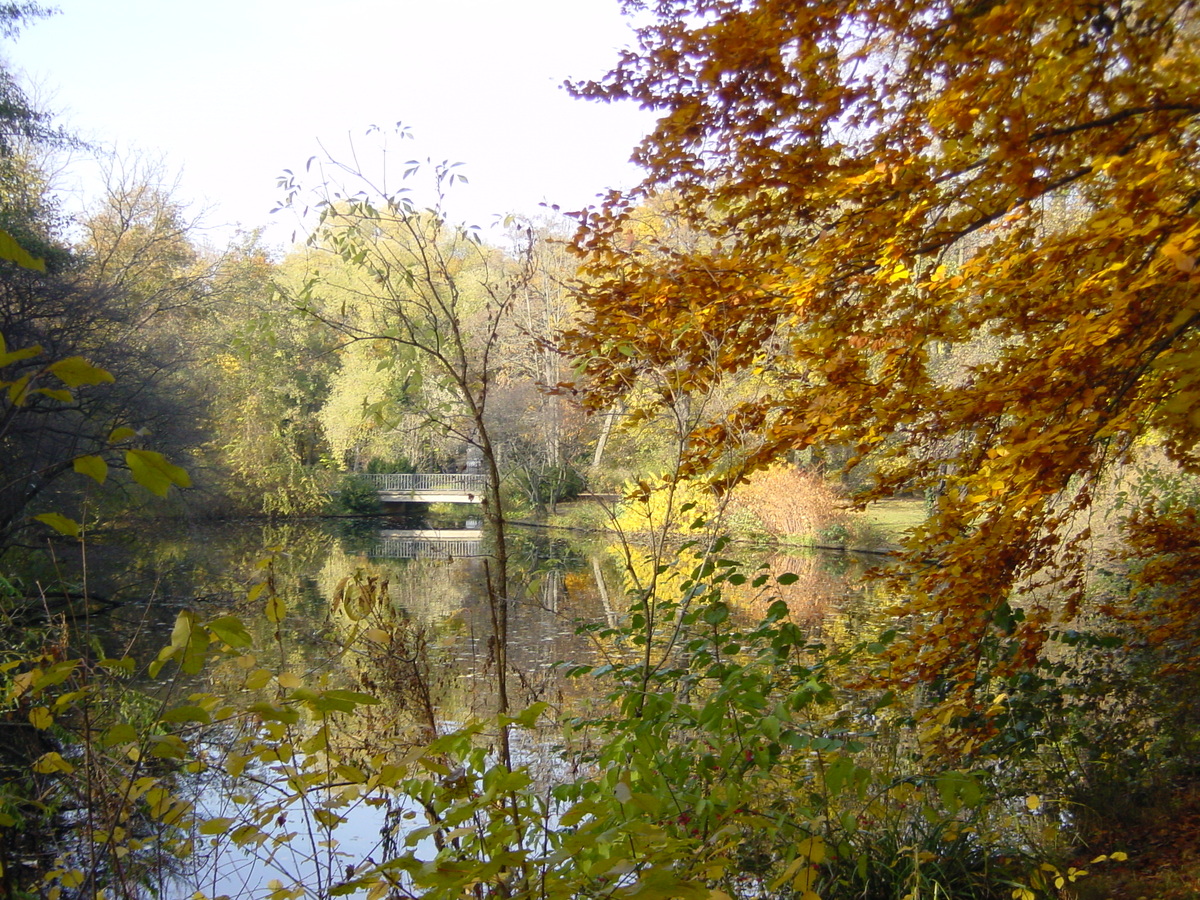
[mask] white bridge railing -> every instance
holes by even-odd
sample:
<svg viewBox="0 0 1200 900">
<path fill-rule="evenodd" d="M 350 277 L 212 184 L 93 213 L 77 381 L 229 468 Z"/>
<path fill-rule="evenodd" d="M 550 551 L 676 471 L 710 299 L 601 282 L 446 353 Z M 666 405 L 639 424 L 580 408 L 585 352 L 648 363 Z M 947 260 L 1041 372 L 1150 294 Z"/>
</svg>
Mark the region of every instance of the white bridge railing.
<svg viewBox="0 0 1200 900">
<path fill-rule="evenodd" d="M 460 492 L 481 495 L 485 492 L 487 485 L 487 476 L 480 474 L 400 474 L 365 474 L 358 476 L 372 481 L 377 491 L 404 493 L 449 492 Z"/>
<path fill-rule="evenodd" d="M 484 555 L 482 541 L 438 541 L 401 539 L 399 540 L 382 540 L 377 544 L 372 556 L 387 558 L 427 559 L 449 559 L 478 557 Z"/>
</svg>

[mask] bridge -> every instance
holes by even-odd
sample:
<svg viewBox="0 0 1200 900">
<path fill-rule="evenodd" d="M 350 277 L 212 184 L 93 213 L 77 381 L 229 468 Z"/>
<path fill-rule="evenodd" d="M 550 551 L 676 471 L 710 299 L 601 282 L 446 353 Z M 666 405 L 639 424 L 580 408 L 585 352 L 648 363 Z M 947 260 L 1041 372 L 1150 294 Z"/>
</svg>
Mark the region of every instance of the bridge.
<svg viewBox="0 0 1200 900">
<path fill-rule="evenodd" d="M 480 474 L 463 474 L 363 474 L 358 476 L 373 483 L 381 501 L 387 503 L 396 502 L 447 503 L 481 503 L 487 487 L 487 476 Z"/>
<path fill-rule="evenodd" d="M 386 529 L 379 532 L 379 542 L 370 555 L 374 557 L 412 559 L 448 559 L 484 556 L 482 542 L 482 529 Z"/>
</svg>

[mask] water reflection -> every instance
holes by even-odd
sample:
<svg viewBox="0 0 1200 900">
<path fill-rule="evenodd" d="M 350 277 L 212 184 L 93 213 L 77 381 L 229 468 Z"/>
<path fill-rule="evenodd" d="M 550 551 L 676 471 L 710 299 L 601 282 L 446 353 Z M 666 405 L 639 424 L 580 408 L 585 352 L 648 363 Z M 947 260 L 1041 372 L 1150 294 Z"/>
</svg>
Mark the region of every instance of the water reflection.
<svg viewBox="0 0 1200 900">
<path fill-rule="evenodd" d="M 488 547 L 478 522 L 387 524 L 371 520 L 329 526 L 317 523 L 158 527 L 57 554 L 61 573 L 114 604 L 109 614 L 76 623 L 77 651 L 150 660 L 169 639 L 178 611 L 191 607 L 201 621 L 232 613 L 244 616 L 260 650 L 256 663 L 291 680 L 372 694 L 381 701 L 339 721 L 337 740 L 347 756 L 403 755 L 404 749 L 427 741 L 451 724 L 485 716 L 495 709 L 493 630 L 484 586 Z M 623 624 L 629 582 L 619 553 L 599 542 L 583 544 L 572 535 L 540 529 L 513 529 L 509 551 L 512 578 L 508 591 L 512 707 L 545 700 L 555 713 L 586 699 L 587 683 L 562 680 L 560 662 L 596 662 L 597 645 L 576 627 L 581 623 Z M 385 796 L 363 795 L 340 814 L 336 847 L 244 852 L 225 841 L 168 894 L 184 895 L 183 886 L 231 896 L 262 896 L 273 878 L 286 883 L 332 877 L 337 867 L 379 854 L 407 811 Z M 862 566 L 853 556 L 744 549 L 747 573 L 765 572 L 769 591 L 747 584 L 726 586 L 726 602 L 747 621 L 759 618 L 776 596 L 787 604 L 792 616 L 815 636 L 847 633 L 846 612 L 867 606 L 857 585 Z M 192 781 L 197 806 L 211 815 L 228 815 L 254 801 L 248 783 L 268 793 L 280 791 L 273 768 L 247 769 L 237 787 L 215 768 Z M 246 585 L 267 573 L 289 612 L 278 629 L 246 600 Z M 182 690 L 242 691 L 247 672 L 231 665 L 182 683 Z M 282 811 L 271 827 L 280 832 L 314 830 L 312 817 L 324 801 L 316 794 L 296 810 Z M 524 749 L 524 761 L 543 754 L 542 768 L 552 770 L 552 734 Z M 213 758 L 220 759 L 239 739 L 233 731 L 215 731 L 211 736 Z M 777 581 L 786 571 L 800 576 L 786 585 Z M 147 696 L 158 688 L 144 681 Z M 474 545 L 468 553 L 455 541 Z"/>
<path fill-rule="evenodd" d="M 466 557 L 479 557 L 485 554 L 482 528 L 428 529 L 383 529 L 378 532 L 377 542 L 370 556 L 378 558 L 425 558 L 450 559 Z"/>
</svg>

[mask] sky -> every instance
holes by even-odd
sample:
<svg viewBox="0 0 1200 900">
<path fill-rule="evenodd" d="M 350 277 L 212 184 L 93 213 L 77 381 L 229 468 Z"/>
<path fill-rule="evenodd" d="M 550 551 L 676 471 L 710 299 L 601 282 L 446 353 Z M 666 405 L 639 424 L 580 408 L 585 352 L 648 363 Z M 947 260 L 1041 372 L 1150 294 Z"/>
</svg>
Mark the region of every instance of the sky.
<svg viewBox="0 0 1200 900">
<path fill-rule="evenodd" d="M 365 158 L 379 158 L 367 128 L 405 125 L 414 139 L 389 142 L 389 158 L 460 162 L 469 184 L 455 187 L 448 204 L 451 217 L 486 227 L 504 213 L 536 213 L 543 202 L 574 210 L 589 204 L 608 188 L 630 188 L 638 179 L 628 155 L 651 124 L 649 114 L 630 104 L 608 105 L 572 99 L 560 86 L 565 79 L 599 78 L 633 37 L 614 0 L 110 0 L 50 0 L 60 13 L 30 25 L 0 49 L 39 106 L 51 110 L 69 131 L 118 155 L 126 167 L 138 159 L 159 164 L 166 184 L 178 180 L 176 196 L 202 217 L 204 238 L 220 246 L 240 227 L 268 226 L 267 241 L 281 247 L 290 242 L 296 218 L 270 212 L 282 195 L 276 181 L 285 168 L 300 174 L 322 147 L 345 159 L 352 141 Z M 75 153 L 59 177 L 69 208 L 85 206 L 96 190 L 97 169 L 87 154 Z"/>
</svg>

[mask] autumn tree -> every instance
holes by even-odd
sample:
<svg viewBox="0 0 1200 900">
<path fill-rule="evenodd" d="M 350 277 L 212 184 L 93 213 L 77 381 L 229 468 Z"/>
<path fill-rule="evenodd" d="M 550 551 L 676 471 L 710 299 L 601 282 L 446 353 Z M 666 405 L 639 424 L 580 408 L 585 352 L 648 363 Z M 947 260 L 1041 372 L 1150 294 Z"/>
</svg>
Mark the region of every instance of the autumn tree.
<svg viewBox="0 0 1200 900">
<path fill-rule="evenodd" d="M 319 468 L 328 451 L 319 416 L 329 392 L 329 378 L 335 365 L 330 338 L 323 328 L 306 316 L 278 302 L 276 285 L 299 284 L 303 279 L 303 268 L 273 261 L 256 234 L 249 234 L 227 249 L 209 283 L 209 314 L 198 326 L 202 364 L 190 373 L 209 398 L 204 423 L 207 437 L 198 461 L 199 487 L 209 489 L 237 509 L 259 511 L 273 516 L 316 512 L 327 504 L 329 486 Z"/>
<path fill-rule="evenodd" d="M 641 187 L 581 215 L 577 243 L 592 283 L 581 294 L 586 313 L 569 340 L 594 409 L 607 409 L 651 372 L 686 369 L 688 389 L 703 389 L 731 372 L 760 371 L 772 388 L 693 432 L 685 468 L 724 486 L 796 449 L 851 446 L 850 467 L 872 460 L 877 477 L 863 499 L 928 488 L 939 498 L 928 521 L 914 531 L 896 582 L 918 629 L 894 649 L 901 681 L 940 681 L 965 711 L 980 684 L 1031 665 L 1054 628 L 1074 617 L 1089 588 L 1087 519 L 1102 481 L 1139 440 L 1159 442 L 1184 470 L 1195 472 L 1200 409 L 1198 155 L 1200 57 L 1194 52 L 1198 10 L 1195 2 L 842 2 L 838 0 L 661 0 L 608 77 L 572 87 L 579 96 L 608 101 L 631 99 L 660 113 L 657 126 L 634 154 L 648 173 Z M 677 196 L 709 241 L 662 259 L 628 250 L 624 225 L 636 205 L 665 190 Z M 934 361 L 956 353 L 966 362 L 950 377 Z M 1181 589 L 1195 599 L 1194 577 Z"/>
<path fill-rule="evenodd" d="M 199 222 L 179 196 L 178 183 L 166 175 L 160 164 L 137 159 L 107 161 L 103 196 L 77 222 L 83 237 L 74 245 L 83 282 L 109 298 L 97 312 L 88 340 L 121 382 L 137 386 L 139 427 L 153 429 L 158 442 L 170 441 L 179 451 L 199 444 L 204 437 L 197 427 L 208 403 L 192 373 L 202 364 L 201 338 L 206 319 L 213 313 L 213 280 L 221 264 L 220 254 L 201 249 L 196 238 Z"/>
<path fill-rule="evenodd" d="M 577 405 L 550 389 L 564 379 L 564 361 L 556 345 L 557 336 L 570 320 L 574 308 L 569 286 L 578 266 L 569 246 L 569 232 L 565 218 L 533 220 L 513 217 L 509 222 L 505 244 L 517 249 L 525 274 L 520 278 L 510 315 L 504 318 L 499 336 L 503 352 L 493 410 L 493 431 L 500 443 L 504 468 L 532 506 L 554 508 L 555 502 L 575 496 L 583 483 L 585 423 Z"/>
<path fill-rule="evenodd" d="M 364 417 L 382 416 L 403 399 L 421 417 L 420 426 L 454 436 L 465 450 L 464 466 L 476 461 L 487 479 L 482 507 L 492 546 L 486 577 L 495 667 L 497 713 L 508 715 L 508 624 L 509 610 L 508 549 L 499 449 L 493 438 L 490 409 L 502 365 L 500 336 L 528 278 L 528 242 L 507 255 L 484 242 L 476 229 L 452 222 L 445 213 L 445 193 L 462 179 L 456 164 L 407 162 L 402 174 L 365 172 L 352 151 L 349 163 L 328 155 L 321 163 L 328 177 L 316 190 L 319 219 L 307 242 L 309 272 L 302 287 L 288 296 L 293 304 L 327 326 L 345 351 L 362 344 L 379 369 L 391 370 L 400 391 L 362 409 Z M 430 205 L 419 206 L 408 179 L 428 168 Z M 292 205 L 299 205 L 304 192 L 297 178 L 282 179 Z M 510 766 L 507 725 L 499 731 L 502 763 Z M 409 133 L 400 126 L 397 137 L 405 139 Z"/>
<path fill-rule="evenodd" d="M 0 226 L 41 262 L 36 267 L 9 255 L 0 266 L 0 334 L 5 342 L 5 380 L 12 383 L 0 438 L 0 535 L 6 541 L 25 525 L 33 508 L 60 508 L 62 498 L 46 499 L 65 489 L 73 493 L 81 480 L 66 478 L 81 457 L 106 458 L 122 469 L 130 458 L 117 449 L 143 450 L 147 426 L 155 431 L 154 445 L 173 454 L 197 439 L 192 427 L 200 399 L 181 376 L 188 350 L 180 318 L 196 311 L 203 295 L 204 266 L 191 243 L 179 203 L 146 182 L 112 182 L 95 208 L 79 222 L 82 239 L 73 243 L 41 160 L 64 142 L 40 114 L 32 122 L 13 124 L 0 141 Z M 75 393 L 46 383 L 46 366 L 73 360 L 100 382 L 66 383 L 67 389 L 85 385 L 89 389 Z M 5 83 L 0 96 L 7 96 L 0 117 L 31 115 L 16 103 L 16 85 Z M 29 14 L 0 8 L 0 22 Z M 116 477 L 105 486 L 128 484 Z"/>
</svg>

